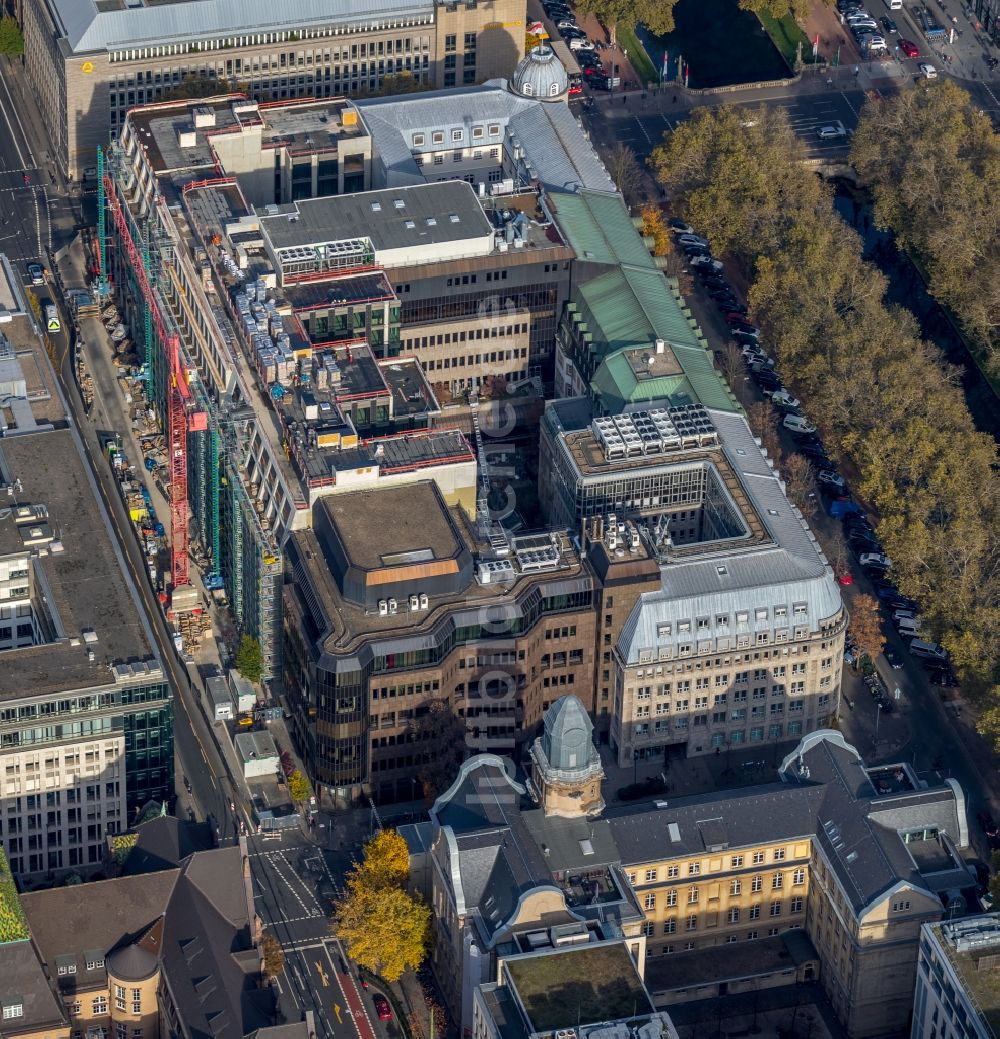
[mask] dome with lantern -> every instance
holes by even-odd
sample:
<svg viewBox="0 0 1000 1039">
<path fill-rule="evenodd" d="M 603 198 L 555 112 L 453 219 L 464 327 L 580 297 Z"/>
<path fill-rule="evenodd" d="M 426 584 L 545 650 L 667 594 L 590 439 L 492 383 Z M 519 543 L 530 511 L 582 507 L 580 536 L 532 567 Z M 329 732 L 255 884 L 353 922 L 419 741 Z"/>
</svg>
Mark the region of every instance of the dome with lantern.
<svg viewBox="0 0 1000 1039">
<path fill-rule="evenodd" d="M 523 97 L 543 101 L 564 101 L 568 95 L 568 78 L 565 68 L 551 47 L 544 45 L 540 45 L 532 48 L 517 66 L 510 82 L 511 91 Z"/>
</svg>

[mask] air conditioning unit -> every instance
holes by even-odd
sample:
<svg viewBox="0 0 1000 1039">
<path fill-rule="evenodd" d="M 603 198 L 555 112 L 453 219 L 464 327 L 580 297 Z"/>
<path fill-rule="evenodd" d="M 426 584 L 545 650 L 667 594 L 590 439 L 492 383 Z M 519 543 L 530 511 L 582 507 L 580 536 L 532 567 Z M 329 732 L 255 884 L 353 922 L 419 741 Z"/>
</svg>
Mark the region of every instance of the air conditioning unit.
<svg viewBox="0 0 1000 1039">
<path fill-rule="evenodd" d="M 420 607 L 423 610 L 427 610 L 429 607 L 429 596 L 425 593 L 421 593 L 419 597 Z"/>
<path fill-rule="evenodd" d="M 386 616 L 388 613 L 388 603 L 386 599 L 381 599 L 378 603 L 378 611 L 380 616 Z"/>
<path fill-rule="evenodd" d="M 417 611 L 419 608 L 419 596 L 415 594 L 409 596 L 409 607 L 411 611 Z"/>
<path fill-rule="evenodd" d="M 398 608 L 398 601 L 394 598 L 390 598 L 388 601 L 388 613 L 391 615 L 396 615 Z"/>
</svg>

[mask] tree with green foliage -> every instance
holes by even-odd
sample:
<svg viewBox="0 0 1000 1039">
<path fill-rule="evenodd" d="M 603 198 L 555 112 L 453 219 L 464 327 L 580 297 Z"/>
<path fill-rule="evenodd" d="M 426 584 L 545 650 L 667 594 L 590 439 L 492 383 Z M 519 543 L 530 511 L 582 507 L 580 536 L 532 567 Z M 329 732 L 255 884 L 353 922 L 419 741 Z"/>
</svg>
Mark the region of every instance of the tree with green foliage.
<svg viewBox="0 0 1000 1039">
<path fill-rule="evenodd" d="M 250 635 L 244 634 L 241 639 L 237 652 L 235 662 L 236 669 L 250 682 L 260 682 L 263 672 L 263 658 L 260 643 Z"/>
<path fill-rule="evenodd" d="M 295 802 L 302 803 L 307 802 L 312 795 L 312 787 L 307 777 L 300 770 L 294 770 L 288 777 L 288 786 L 289 792 Z"/>
<path fill-rule="evenodd" d="M 21 56 L 24 52 L 24 39 L 23 34 L 16 20 L 10 16 L 5 16 L 0 19 L 0 54 L 12 56 Z"/>
<path fill-rule="evenodd" d="M 418 968 L 425 958 L 430 932 L 430 909 L 420 898 L 409 894 L 405 889 L 409 874 L 408 851 L 405 842 L 394 830 L 382 832 L 366 844 L 362 860 L 347 876 L 344 895 L 335 903 L 335 932 L 346 945 L 349 956 L 371 972 L 391 982 L 398 980 L 405 971 Z"/>
<path fill-rule="evenodd" d="M 594 14 L 609 31 L 613 43 L 617 38 L 618 27 L 626 27 L 632 29 L 641 24 L 655 35 L 670 33 L 675 27 L 673 11 L 676 0 L 581 0 L 579 8 L 582 13 Z"/>
<path fill-rule="evenodd" d="M 674 132 L 652 158 L 652 165 L 681 211 L 708 236 L 717 254 L 728 253 L 750 280 L 749 311 L 768 337 L 787 383 L 809 403 L 809 413 L 834 455 L 849 460 L 858 474 L 854 490 L 877 514 L 879 538 L 893 561 L 892 576 L 904 593 L 919 600 L 928 631 L 947 648 L 962 678 L 963 690 L 982 707 L 981 728 L 995 739 L 1000 738 L 1000 507 L 996 442 L 974 429 L 956 372 L 934 345 L 921 340 L 912 314 L 885 302 L 886 278 L 863 258 L 860 239 L 833 210 L 831 193 L 802 162 L 802 148 L 783 115 L 759 112 L 753 117 L 726 108 L 701 112 Z M 895 198 L 888 182 L 906 172 L 885 173 L 878 165 L 879 141 L 875 133 L 864 143 L 866 168 L 880 179 L 884 196 Z M 984 156 L 992 147 L 982 141 L 982 128 L 965 114 L 940 131 L 965 137 Z M 933 171 L 926 170 L 927 190 L 943 201 L 950 196 Z M 894 202 L 901 213 L 916 190 L 913 180 Z M 929 143 L 917 147 L 924 155 L 935 150 Z"/>
<path fill-rule="evenodd" d="M 1000 188 L 1000 138 L 989 116 L 973 105 L 970 95 L 948 78 L 865 105 L 852 141 L 851 161 L 873 194 L 877 225 L 893 228 L 900 246 L 913 251 L 925 269 L 931 293 L 955 313 L 969 337 L 984 354 L 990 373 L 1000 380 L 1000 207 L 996 202 Z"/>
</svg>

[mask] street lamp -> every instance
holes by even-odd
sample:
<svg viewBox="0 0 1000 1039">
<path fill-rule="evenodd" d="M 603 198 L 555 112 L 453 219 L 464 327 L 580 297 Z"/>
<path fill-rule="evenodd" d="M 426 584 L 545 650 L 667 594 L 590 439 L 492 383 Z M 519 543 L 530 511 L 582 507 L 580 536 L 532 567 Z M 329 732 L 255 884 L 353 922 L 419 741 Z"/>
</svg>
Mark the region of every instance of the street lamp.
<svg viewBox="0 0 1000 1039">
<path fill-rule="evenodd" d="M 882 703 L 879 701 L 876 706 L 877 706 L 876 722 L 873 744 L 873 749 L 877 754 L 879 723 L 882 710 Z"/>
</svg>

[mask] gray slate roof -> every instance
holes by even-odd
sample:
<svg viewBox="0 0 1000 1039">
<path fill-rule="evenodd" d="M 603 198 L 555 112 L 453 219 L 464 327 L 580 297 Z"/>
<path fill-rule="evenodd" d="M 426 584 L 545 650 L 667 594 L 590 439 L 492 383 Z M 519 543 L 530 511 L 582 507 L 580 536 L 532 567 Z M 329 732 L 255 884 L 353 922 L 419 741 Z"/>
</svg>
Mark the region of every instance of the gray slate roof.
<svg viewBox="0 0 1000 1039">
<path fill-rule="evenodd" d="M 434 5 L 430 0 L 341 0 L 334 6 L 327 0 L 283 0 L 279 5 L 267 0 L 186 0 L 118 10 L 108 10 L 109 4 L 103 4 L 100 11 L 95 0 L 41 0 L 47 3 L 72 52 L 79 54 L 138 45 L 157 45 L 165 42 L 194 40 L 244 32 L 251 28 L 257 31 L 300 31 L 305 28 L 359 23 L 369 25 L 398 20 L 432 17 Z"/>
<path fill-rule="evenodd" d="M 505 134 L 517 137 L 538 178 L 548 190 L 572 192 L 584 188 L 613 192 L 617 189 L 567 104 L 541 102 L 515 96 L 506 89 L 506 81 L 498 80 L 476 87 L 356 101 L 356 106 L 371 134 L 389 186 L 420 183 L 424 178 L 411 153 L 412 134 L 423 133 L 426 140 L 419 152 L 452 151 L 452 129 L 466 129 L 464 141 L 473 141 L 470 126 L 500 124 L 501 136 L 483 139 L 483 147 L 500 145 Z M 444 130 L 442 143 L 434 146 L 431 135 L 434 130 Z"/>
<path fill-rule="evenodd" d="M 58 1029 L 65 1026 L 65 1013 L 46 977 L 44 969 L 29 940 L 0 944 L 0 1006 L 21 1005 L 22 1015 L 11 1023 L 15 1032 L 40 1032 Z M 4 1022 L 0 1035 L 7 1031 L 7 1022 Z"/>
</svg>

